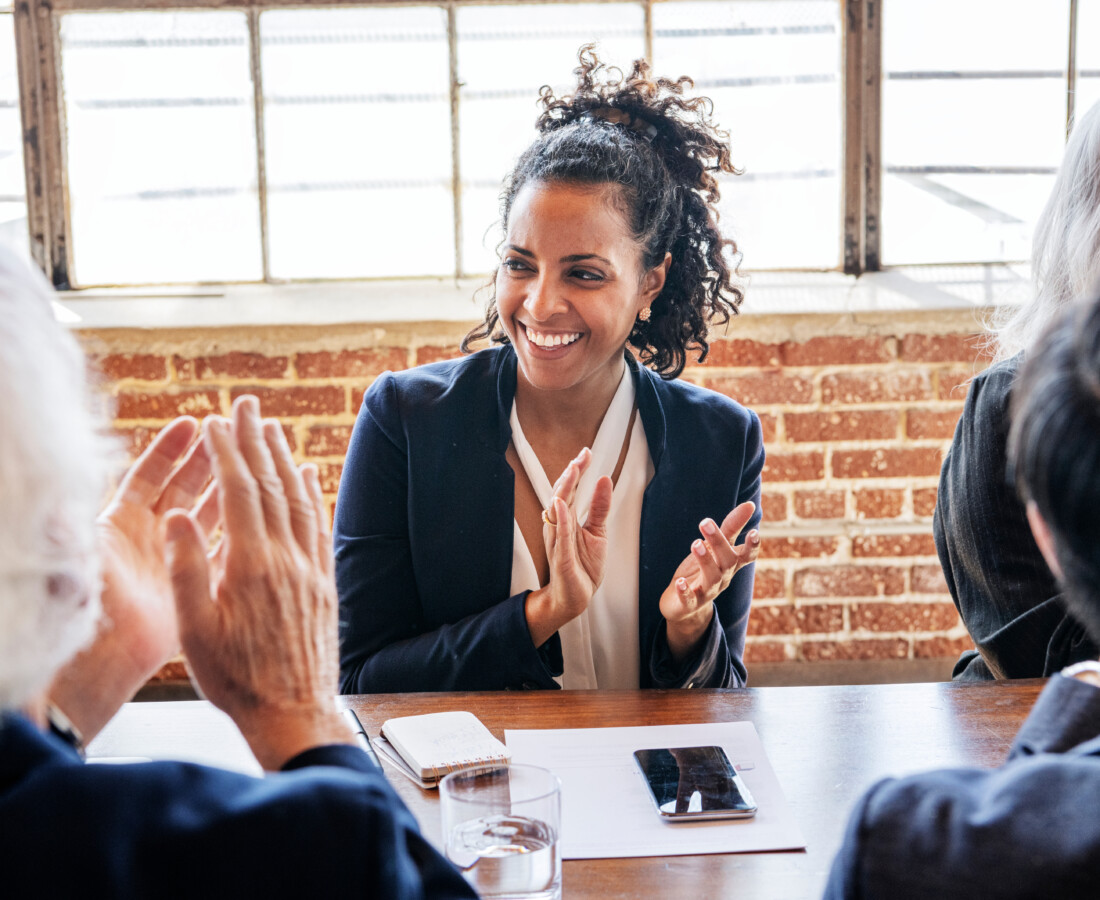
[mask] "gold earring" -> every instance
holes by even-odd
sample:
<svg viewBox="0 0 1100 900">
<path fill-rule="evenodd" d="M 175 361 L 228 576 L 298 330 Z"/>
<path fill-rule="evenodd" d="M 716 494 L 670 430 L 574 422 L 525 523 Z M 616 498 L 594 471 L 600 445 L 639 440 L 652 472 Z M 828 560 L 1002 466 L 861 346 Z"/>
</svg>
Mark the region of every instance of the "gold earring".
<svg viewBox="0 0 1100 900">
<path fill-rule="evenodd" d="M 638 320 L 643 323 L 649 321 L 651 317 L 651 309 L 649 306 L 645 306 L 638 314 Z"/>
</svg>

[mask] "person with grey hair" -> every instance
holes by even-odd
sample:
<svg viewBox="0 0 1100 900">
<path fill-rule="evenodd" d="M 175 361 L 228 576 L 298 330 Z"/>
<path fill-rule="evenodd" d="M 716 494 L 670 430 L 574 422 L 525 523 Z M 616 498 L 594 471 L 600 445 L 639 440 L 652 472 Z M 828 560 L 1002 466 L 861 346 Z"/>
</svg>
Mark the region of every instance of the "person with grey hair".
<svg viewBox="0 0 1100 900">
<path fill-rule="evenodd" d="M 6 252 L 0 252 L 0 469 L 0 877 L 5 896 L 168 897 L 223 896 L 475 897 L 466 880 L 421 838 L 416 822 L 344 724 L 334 703 L 338 675 L 337 604 L 328 519 L 315 469 L 295 466 L 278 422 L 261 420 L 255 397 L 238 398 L 231 421 L 212 416 L 202 425 L 183 417 L 165 428 L 122 480 L 115 497 L 98 517 L 110 449 L 89 406 L 83 355 L 53 317 L 46 281 Z M 154 762 L 115 766 L 83 764 L 81 748 L 181 644 L 200 690 L 235 721 L 268 776 L 262 779 L 186 763 Z M 209 536 L 217 529 L 221 538 L 208 556 Z"/>
<path fill-rule="evenodd" d="M 935 543 L 949 589 L 976 648 L 963 654 L 954 667 L 953 678 L 962 681 L 1049 676 L 1071 662 L 1097 657 L 1100 648 L 1066 607 L 1061 593 L 1030 532 L 1023 507 L 1006 478 L 1007 408 L 1019 370 L 1045 325 L 1066 305 L 1100 286 L 1100 102 L 1087 111 L 1072 130 L 1054 187 L 1036 226 L 1033 253 L 1034 295 L 1018 308 L 1008 310 L 995 321 L 990 338 L 995 363 L 971 381 L 964 410 L 942 468 L 934 520 Z"/>
</svg>

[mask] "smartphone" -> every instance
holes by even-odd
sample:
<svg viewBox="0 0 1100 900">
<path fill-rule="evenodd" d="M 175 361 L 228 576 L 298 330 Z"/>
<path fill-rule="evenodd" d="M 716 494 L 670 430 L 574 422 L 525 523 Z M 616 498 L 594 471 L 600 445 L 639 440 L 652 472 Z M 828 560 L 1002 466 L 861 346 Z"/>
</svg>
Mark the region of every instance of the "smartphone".
<svg viewBox="0 0 1100 900">
<path fill-rule="evenodd" d="M 757 813 L 757 807 L 749 791 L 720 746 L 636 750 L 632 755 L 648 787 L 653 803 L 661 819 L 670 822 L 694 821 L 727 818 L 751 818 Z"/>
</svg>

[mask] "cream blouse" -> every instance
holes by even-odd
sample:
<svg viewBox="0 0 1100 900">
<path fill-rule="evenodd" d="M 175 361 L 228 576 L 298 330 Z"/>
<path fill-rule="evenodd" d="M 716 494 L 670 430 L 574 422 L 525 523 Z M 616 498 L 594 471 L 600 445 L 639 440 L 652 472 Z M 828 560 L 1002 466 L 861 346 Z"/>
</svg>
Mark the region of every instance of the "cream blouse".
<svg viewBox="0 0 1100 900">
<path fill-rule="evenodd" d="M 564 666 L 563 675 L 556 680 L 566 689 L 638 688 L 640 667 L 638 589 L 640 521 L 644 490 L 655 473 L 640 416 L 635 416 L 624 463 L 614 490 L 607 526 L 608 550 L 604 577 L 586 611 L 560 629 Z M 613 475 L 634 408 L 635 388 L 633 380 L 626 369 L 592 445 L 592 463 L 579 481 L 575 504 L 578 523 L 586 522 L 596 481 L 603 475 Z M 513 400 L 510 418 L 513 445 L 543 508 L 549 506 L 553 487 L 521 428 Z M 540 587 L 535 565 L 518 523 L 514 523 L 511 594 Z"/>
</svg>

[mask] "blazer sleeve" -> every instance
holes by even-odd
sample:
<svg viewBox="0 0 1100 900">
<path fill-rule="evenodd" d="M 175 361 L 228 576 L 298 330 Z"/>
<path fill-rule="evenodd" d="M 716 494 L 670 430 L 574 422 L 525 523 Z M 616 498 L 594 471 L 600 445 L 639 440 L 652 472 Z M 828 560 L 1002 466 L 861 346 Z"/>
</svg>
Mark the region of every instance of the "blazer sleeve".
<svg viewBox="0 0 1100 900">
<path fill-rule="evenodd" d="M 1100 824 L 1095 816 L 1100 792 L 1100 688 L 1056 675 L 1049 683 L 1018 735 L 1008 762 L 997 770 L 960 769 L 939 771 L 879 782 L 858 802 L 833 865 L 825 894 L 827 900 L 885 897 L 895 900 L 930 897 L 961 900 L 994 895 L 999 898 L 1057 897 L 1061 900 L 1094 897 L 1100 848 Z"/>
<path fill-rule="evenodd" d="M 650 675 L 654 688 L 727 688 L 745 686 L 747 677 L 743 656 L 755 574 L 755 563 L 738 570 L 727 589 L 714 601 L 715 613 L 710 625 L 695 653 L 678 663 L 673 658 L 668 645 L 666 624 L 662 621 L 657 629 L 650 658 Z M 748 532 L 759 527 L 762 518 L 761 503 L 762 472 L 765 460 L 761 425 L 755 413 L 747 409 L 749 424 L 743 443 L 744 451 L 731 509 L 749 500 L 755 504 L 753 515 L 737 537 L 736 543 L 743 542 Z"/>
<path fill-rule="evenodd" d="M 334 527 L 336 578 L 340 602 L 341 692 L 350 693 L 556 688 L 553 676 L 562 670 L 560 640 L 555 636 L 541 648 L 534 647 L 525 616 L 526 592 L 497 600 L 477 598 L 477 610 L 464 613 L 458 598 L 434 598 L 430 609 L 421 595 L 414 563 L 409 479 L 437 477 L 437 473 L 411 471 L 407 433 L 401 422 L 400 405 L 393 376 L 389 372 L 376 380 L 366 395 L 352 435 L 340 485 Z M 440 523 L 417 523 L 419 527 L 446 527 Z M 441 501 L 441 519 L 450 502 Z"/>
</svg>

